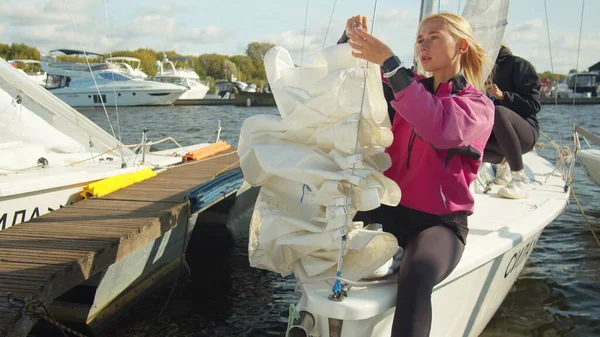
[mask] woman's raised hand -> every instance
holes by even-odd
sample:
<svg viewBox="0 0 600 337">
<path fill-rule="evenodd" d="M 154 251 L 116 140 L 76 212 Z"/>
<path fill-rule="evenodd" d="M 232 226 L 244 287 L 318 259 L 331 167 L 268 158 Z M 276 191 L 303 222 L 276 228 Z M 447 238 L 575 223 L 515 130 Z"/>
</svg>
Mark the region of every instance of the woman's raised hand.
<svg viewBox="0 0 600 337">
<path fill-rule="evenodd" d="M 358 16 L 354 16 L 347 20 L 346 30 L 346 34 L 350 40 L 348 41 L 349 45 L 353 48 L 352 55 L 358 58 L 363 59 L 381 66 L 388 58 L 394 55 L 390 48 L 382 42 L 367 32 L 368 31 L 367 18 L 359 15 Z"/>
<path fill-rule="evenodd" d="M 347 34 L 356 28 L 361 28 L 365 30 L 366 31 L 368 31 L 368 24 L 367 17 L 358 15 L 352 17 L 347 20 L 346 29 L 346 34 Z"/>
</svg>

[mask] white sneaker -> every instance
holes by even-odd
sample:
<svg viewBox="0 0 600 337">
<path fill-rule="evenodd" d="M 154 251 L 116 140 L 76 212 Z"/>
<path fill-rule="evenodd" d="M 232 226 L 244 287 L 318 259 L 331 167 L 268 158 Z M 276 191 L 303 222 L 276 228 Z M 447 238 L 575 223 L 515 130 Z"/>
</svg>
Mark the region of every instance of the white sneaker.
<svg viewBox="0 0 600 337">
<path fill-rule="evenodd" d="M 507 161 L 504 163 L 495 165 L 496 171 L 496 176 L 493 180 L 493 183 L 497 185 L 504 185 L 508 184 L 511 180 L 511 174 L 510 167 Z"/>
<path fill-rule="evenodd" d="M 514 199 L 528 198 L 529 185 L 529 178 L 525 174 L 517 172 L 511 172 L 512 178 L 509 183 L 498 191 L 498 195 L 505 198 Z"/>
</svg>

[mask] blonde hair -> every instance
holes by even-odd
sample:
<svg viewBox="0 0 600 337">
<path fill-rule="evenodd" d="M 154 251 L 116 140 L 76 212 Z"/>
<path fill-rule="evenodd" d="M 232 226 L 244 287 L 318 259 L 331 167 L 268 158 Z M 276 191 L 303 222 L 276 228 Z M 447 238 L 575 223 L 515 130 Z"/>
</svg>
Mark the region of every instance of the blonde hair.
<svg viewBox="0 0 600 337">
<path fill-rule="evenodd" d="M 451 35 L 458 40 L 465 39 L 469 46 L 466 53 L 461 56 L 461 67 L 465 77 L 470 84 L 481 92 L 485 92 L 486 78 L 486 69 L 490 69 L 493 64 L 492 60 L 488 57 L 485 50 L 475 39 L 473 31 L 467 20 L 460 16 L 449 12 L 443 12 L 436 14 L 432 14 L 425 18 L 419 23 L 417 32 L 421 31 L 423 24 L 435 19 L 440 19 L 444 21 L 446 27 Z M 414 50 L 415 60 L 418 72 L 422 74 L 426 74 L 417 56 L 418 43 L 415 42 Z"/>
</svg>

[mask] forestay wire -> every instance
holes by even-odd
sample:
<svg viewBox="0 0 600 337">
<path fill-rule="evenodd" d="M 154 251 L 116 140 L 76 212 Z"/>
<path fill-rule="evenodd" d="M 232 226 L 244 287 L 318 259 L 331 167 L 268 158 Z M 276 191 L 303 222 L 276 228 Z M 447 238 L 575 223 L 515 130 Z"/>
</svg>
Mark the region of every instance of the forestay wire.
<svg viewBox="0 0 600 337">
<path fill-rule="evenodd" d="M 93 72 L 91 68 L 87 54 L 83 45 L 81 37 L 79 33 L 68 4 L 67 0 L 64 0 L 64 2 L 71 20 L 75 31 L 79 41 L 79 43 L 83 53 L 89 70 L 97 92 L 99 97 L 102 97 L 97 84 L 95 77 L 93 76 Z M 111 121 L 106 108 L 104 102 L 101 98 L 100 101 L 101 103 L 109 124 L 112 134 L 115 139 L 117 138 Z M 124 161 L 123 157 L 120 158 Z"/>
</svg>

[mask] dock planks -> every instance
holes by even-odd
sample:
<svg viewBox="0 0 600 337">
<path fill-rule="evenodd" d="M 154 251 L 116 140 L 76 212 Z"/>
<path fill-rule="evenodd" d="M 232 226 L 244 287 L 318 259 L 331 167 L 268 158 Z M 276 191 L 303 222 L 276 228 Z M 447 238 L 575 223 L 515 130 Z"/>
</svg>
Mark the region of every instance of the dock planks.
<svg viewBox="0 0 600 337">
<path fill-rule="evenodd" d="M 12 293 L 20 299 L 29 297 L 41 300 L 47 305 L 54 299 L 124 257 L 147 244 L 175 226 L 186 223 L 190 214 L 189 206 L 185 199 L 188 191 L 208 181 L 220 173 L 239 167 L 237 151 L 231 150 L 207 159 L 181 164 L 165 171 L 152 178 L 120 190 L 101 198 L 84 200 L 15 226 L 0 231 L 0 337 L 25 337 L 36 321 L 21 314 L 20 309 L 8 307 L 7 294 Z"/>
</svg>

